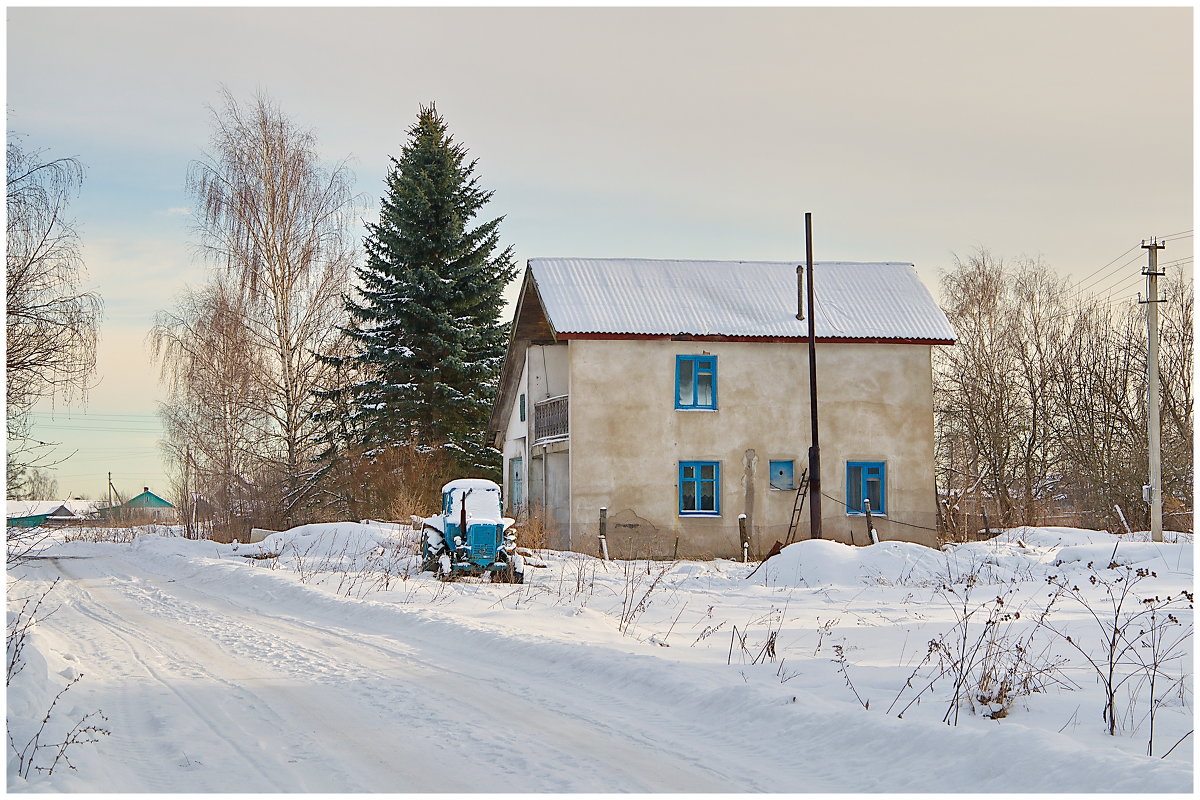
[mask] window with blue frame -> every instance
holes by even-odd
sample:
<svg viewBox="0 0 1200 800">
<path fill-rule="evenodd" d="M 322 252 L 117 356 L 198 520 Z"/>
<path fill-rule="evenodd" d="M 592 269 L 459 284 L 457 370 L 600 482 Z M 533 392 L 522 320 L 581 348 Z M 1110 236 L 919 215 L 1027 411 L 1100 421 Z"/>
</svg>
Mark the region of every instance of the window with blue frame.
<svg viewBox="0 0 1200 800">
<path fill-rule="evenodd" d="M 790 460 L 773 460 L 769 462 L 769 469 L 770 475 L 769 484 L 771 489 L 782 490 L 791 490 L 795 488 L 794 481 L 794 461 Z"/>
<path fill-rule="evenodd" d="M 712 355 L 676 355 L 676 381 L 675 408 L 684 410 L 697 409 L 715 410 L 717 406 L 717 357 Z"/>
<path fill-rule="evenodd" d="M 679 463 L 679 515 L 705 515 L 716 516 L 720 514 L 720 485 L 719 462 L 688 461 Z"/>
<path fill-rule="evenodd" d="M 847 480 L 846 501 L 848 513 L 853 514 L 865 513 L 864 501 L 869 501 L 872 514 L 886 514 L 886 464 L 882 462 L 847 462 L 846 474 Z"/>
</svg>

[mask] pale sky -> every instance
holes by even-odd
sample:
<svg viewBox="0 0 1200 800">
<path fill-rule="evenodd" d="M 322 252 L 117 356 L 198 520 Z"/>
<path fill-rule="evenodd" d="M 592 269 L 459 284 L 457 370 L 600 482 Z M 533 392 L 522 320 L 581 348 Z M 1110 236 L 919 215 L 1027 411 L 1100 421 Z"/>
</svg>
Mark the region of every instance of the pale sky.
<svg viewBox="0 0 1200 800">
<path fill-rule="evenodd" d="M 120 491 L 169 490 L 156 445 L 160 388 L 144 342 L 157 310 L 171 308 L 182 287 L 203 283 L 206 267 L 195 256 L 184 179 L 189 162 L 204 152 L 209 136 L 208 104 L 216 104 L 221 83 L 242 100 L 263 89 L 299 124 L 313 129 L 329 161 L 349 157 L 368 206 L 377 206 L 389 157 L 398 153 L 420 104 L 435 100 L 453 135 L 477 157 L 481 185 L 496 192 L 486 215 L 506 217 L 500 232 L 520 260 L 544 256 L 791 260 L 804 258 L 804 211 L 813 212 L 816 260 L 911 261 L 935 294 L 939 271 L 980 245 L 1005 258 L 1040 257 L 1056 270 L 1116 298 L 1137 295 L 1140 240 L 1191 231 L 1193 216 L 1193 10 L 1184 8 L 658 8 L 198 8 L 7 8 L 7 125 L 51 157 L 78 156 L 88 171 L 73 207 L 92 284 L 105 298 L 99 382 L 85 407 L 42 414 L 34 434 L 79 452 L 56 469 L 61 494 L 101 493 L 109 470 Z M 1173 238 L 1159 260 L 1191 271 L 1192 238 Z"/>
</svg>

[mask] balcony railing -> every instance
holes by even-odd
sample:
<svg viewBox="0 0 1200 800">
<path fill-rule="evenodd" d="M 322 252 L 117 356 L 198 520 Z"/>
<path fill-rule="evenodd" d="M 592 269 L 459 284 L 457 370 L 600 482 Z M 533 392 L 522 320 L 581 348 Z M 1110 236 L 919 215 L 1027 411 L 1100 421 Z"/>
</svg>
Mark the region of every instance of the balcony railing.
<svg viewBox="0 0 1200 800">
<path fill-rule="evenodd" d="M 568 410 L 568 395 L 563 395 L 535 403 L 533 411 L 533 443 L 569 438 Z"/>
</svg>

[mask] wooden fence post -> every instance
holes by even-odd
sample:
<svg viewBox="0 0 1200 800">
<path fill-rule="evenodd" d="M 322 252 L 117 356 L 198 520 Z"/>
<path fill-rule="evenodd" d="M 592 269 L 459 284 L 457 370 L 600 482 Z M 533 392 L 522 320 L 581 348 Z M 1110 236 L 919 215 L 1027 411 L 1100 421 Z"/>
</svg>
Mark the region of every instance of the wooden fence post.
<svg viewBox="0 0 1200 800">
<path fill-rule="evenodd" d="M 608 551 L 606 538 L 607 516 L 607 507 L 601 507 L 599 517 L 599 538 L 600 556 L 606 561 L 610 560 Z"/>
<path fill-rule="evenodd" d="M 739 529 L 739 537 L 743 558 L 743 562 L 747 563 L 749 559 L 750 537 L 748 520 L 746 514 L 740 514 L 738 519 Z"/>
<path fill-rule="evenodd" d="M 864 507 L 866 516 L 868 531 L 868 538 L 871 544 L 875 544 L 879 541 L 877 533 L 874 527 L 871 512 L 869 499 L 864 498 Z"/>
</svg>

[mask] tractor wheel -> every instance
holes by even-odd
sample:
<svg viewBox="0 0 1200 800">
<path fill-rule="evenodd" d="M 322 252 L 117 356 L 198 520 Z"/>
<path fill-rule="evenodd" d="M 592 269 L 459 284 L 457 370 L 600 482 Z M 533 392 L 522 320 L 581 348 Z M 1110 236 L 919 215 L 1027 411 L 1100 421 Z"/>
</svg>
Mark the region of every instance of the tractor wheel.
<svg viewBox="0 0 1200 800">
<path fill-rule="evenodd" d="M 491 572 L 491 581 L 494 583 L 520 583 L 521 574 L 514 572 L 513 564 L 510 562 L 504 566 Z"/>
<path fill-rule="evenodd" d="M 436 529 L 428 526 L 422 529 L 422 535 L 425 543 L 423 547 L 424 557 L 421 570 L 424 572 L 437 572 L 439 567 L 439 561 L 446 549 L 445 543 L 440 534 Z M 435 533 L 438 537 L 435 544 L 429 544 L 430 533 Z"/>
</svg>

